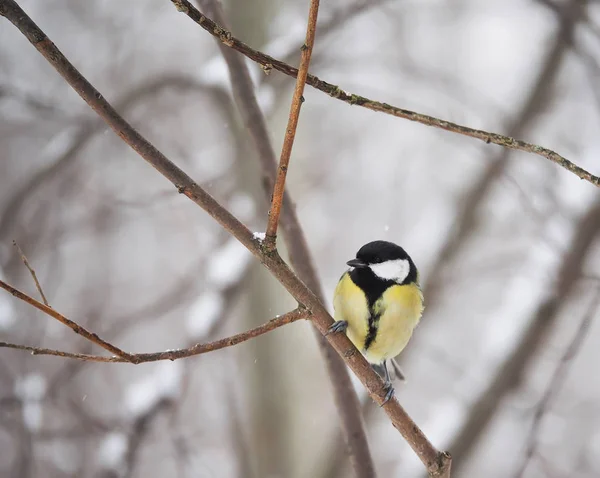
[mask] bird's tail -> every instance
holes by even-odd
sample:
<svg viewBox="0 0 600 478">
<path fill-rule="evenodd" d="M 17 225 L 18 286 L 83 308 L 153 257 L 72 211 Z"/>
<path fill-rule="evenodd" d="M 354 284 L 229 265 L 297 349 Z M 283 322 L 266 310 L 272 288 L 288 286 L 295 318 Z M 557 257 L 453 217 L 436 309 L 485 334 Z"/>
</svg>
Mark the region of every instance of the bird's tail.
<svg viewBox="0 0 600 478">
<path fill-rule="evenodd" d="M 393 372 L 394 378 L 401 381 L 406 381 L 406 378 L 399 365 L 396 359 L 394 358 L 393 358 L 389 360 L 391 364 Z"/>
</svg>

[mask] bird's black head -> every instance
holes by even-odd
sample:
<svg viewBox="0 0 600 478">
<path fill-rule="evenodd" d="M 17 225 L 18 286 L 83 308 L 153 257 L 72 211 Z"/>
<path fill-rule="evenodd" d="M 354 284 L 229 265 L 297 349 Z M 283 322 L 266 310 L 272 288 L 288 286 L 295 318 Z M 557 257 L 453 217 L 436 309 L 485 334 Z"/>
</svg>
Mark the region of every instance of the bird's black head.
<svg viewBox="0 0 600 478">
<path fill-rule="evenodd" d="M 417 273 L 415 265 L 410 257 L 403 248 L 393 243 L 386 241 L 373 241 L 360 248 L 355 258 L 346 263 L 362 275 L 373 275 L 375 279 L 393 283 L 398 283 L 403 284 L 417 281 Z"/>
</svg>

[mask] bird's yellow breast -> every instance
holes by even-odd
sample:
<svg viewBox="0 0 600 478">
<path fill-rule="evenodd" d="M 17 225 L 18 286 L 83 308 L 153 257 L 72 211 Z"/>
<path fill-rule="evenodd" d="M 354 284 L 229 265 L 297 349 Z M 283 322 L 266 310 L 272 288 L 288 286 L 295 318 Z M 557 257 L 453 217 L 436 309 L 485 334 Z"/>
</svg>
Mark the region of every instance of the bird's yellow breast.
<svg viewBox="0 0 600 478">
<path fill-rule="evenodd" d="M 386 289 L 381 296 L 370 309 L 367 299 L 363 291 L 353 282 L 348 273 L 345 273 L 340 280 L 336 289 L 334 297 L 335 320 L 344 320 L 348 322 L 347 335 L 354 344 L 365 356 L 370 363 L 380 363 L 399 354 L 407 344 L 423 312 L 423 298 L 418 284 L 394 285 Z M 371 337 L 369 337 L 369 320 L 375 319 L 372 323 Z"/>
</svg>

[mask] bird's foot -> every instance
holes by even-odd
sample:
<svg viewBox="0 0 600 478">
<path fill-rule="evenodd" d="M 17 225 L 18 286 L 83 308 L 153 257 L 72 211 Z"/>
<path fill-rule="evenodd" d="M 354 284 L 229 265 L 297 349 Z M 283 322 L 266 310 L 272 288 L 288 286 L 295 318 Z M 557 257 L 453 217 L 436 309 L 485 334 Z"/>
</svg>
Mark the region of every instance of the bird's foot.
<svg viewBox="0 0 600 478">
<path fill-rule="evenodd" d="M 348 322 L 343 320 L 339 320 L 341 321 L 335 321 L 330 327 L 326 335 L 333 333 L 346 332 L 346 331 L 348 327 Z"/>
<path fill-rule="evenodd" d="M 395 392 L 392 384 L 391 381 L 386 381 L 384 387 L 385 392 L 386 390 L 386 394 L 384 400 L 380 406 L 381 407 L 382 407 L 393 397 Z"/>
</svg>

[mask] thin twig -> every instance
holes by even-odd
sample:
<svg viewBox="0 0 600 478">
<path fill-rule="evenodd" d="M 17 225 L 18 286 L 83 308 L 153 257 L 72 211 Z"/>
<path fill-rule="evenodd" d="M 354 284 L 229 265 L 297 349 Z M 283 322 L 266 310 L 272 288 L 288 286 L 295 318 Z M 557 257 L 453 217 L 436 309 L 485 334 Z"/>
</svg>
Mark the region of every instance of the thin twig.
<svg viewBox="0 0 600 478">
<path fill-rule="evenodd" d="M 39 282 L 35 271 L 30 265 L 27 258 L 22 250 L 18 244 L 14 239 L 13 244 L 16 248 L 20 256 L 22 261 L 29 271 L 33 279 L 37 289 L 45 305 L 49 306 L 48 302 L 41 286 Z"/>
<path fill-rule="evenodd" d="M 35 347 L 4 342 L 0 342 L 0 348 L 9 348 L 28 351 L 33 355 L 50 355 L 86 361 L 113 363 L 131 363 L 136 364 L 166 360 L 172 361 L 199 355 L 233 346 L 251 339 L 265 334 L 275 329 L 302 319 L 309 318 L 310 312 L 306 309 L 301 307 L 275 318 L 264 324 L 242 333 L 212 342 L 201 344 L 196 344 L 187 348 L 175 349 L 160 352 L 129 354 L 131 360 L 118 356 L 109 357 L 87 354 L 65 352 L 51 349 Z"/>
<path fill-rule="evenodd" d="M 57 157 L 43 158 L 43 166 L 32 172 L 14 192 L 2 201 L 2 209 L 0 213 L 0 242 L 13 230 L 13 224 L 22 218 L 21 212 L 27 198 L 33 197 L 39 188 L 60 174 L 78 159 L 80 153 L 97 134 L 104 131 L 105 124 L 97 115 L 88 120 L 81 121 L 67 148 Z M 135 84 L 115 100 L 115 109 L 126 113 L 149 97 L 156 97 L 164 91 L 170 89 L 175 89 L 179 91 L 204 93 L 211 96 L 228 96 L 219 88 L 205 85 L 190 77 L 177 73 L 146 79 Z"/>
<path fill-rule="evenodd" d="M 267 252 L 276 249 L 276 237 L 284 194 L 285 184 L 292 149 L 296 133 L 302 103 L 304 102 L 303 94 L 314 44 L 319 4 L 319 0 L 311 0 L 309 10 L 305 43 L 301 49 L 301 58 L 286 129 L 275 183 L 273 191 L 266 232 L 265 245 Z"/>
<path fill-rule="evenodd" d="M 435 319 L 442 314 L 431 313 L 439 302 L 439 297 L 443 295 L 443 286 L 448 282 L 443 280 L 449 272 L 448 267 L 462 252 L 480 224 L 481 207 L 486 197 L 498 179 L 504 177 L 510 163 L 511 155 L 509 149 L 500 149 L 495 155 L 491 155 L 485 170 L 462 197 L 458 213 L 452 222 L 452 227 L 431 268 L 435 273 L 430 275 L 424 285 L 424 292 L 427 299 L 430 316 L 434 319 L 427 321 L 427 327 L 435 327 Z M 505 128 L 510 136 L 520 136 L 531 130 L 537 119 L 546 115 L 552 103 L 551 93 L 554 89 L 556 78 L 562 70 L 562 66 L 567 58 L 578 25 L 584 16 L 585 6 L 580 0 L 570 0 L 564 7 L 572 12 L 567 16 L 558 16 L 559 28 L 553 36 L 552 42 L 540 61 L 541 67 L 527 97 L 513 118 Z"/>
<path fill-rule="evenodd" d="M 566 169 L 580 178 L 600 188 L 600 177 L 592 174 L 554 151 L 544 147 L 496 133 L 476 129 L 374 100 L 358 95 L 346 92 L 336 85 L 330 84 L 309 73 L 306 83 L 314 88 L 350 105 L 357 105 L 372 110 L 469 137 L 508 148 L 538 155 L 551 161 Z M 274 69 L 292 77 L 297 77 L 298 73 L 297 69 L 283 62 L 250 47 L 236 38 L 228 31 L 200 12 L 188 0 L 170 0 L 178 10 L 184 13 L 209 33 L 217 38 L 225 45 L 234 49 L 262 66 L 263 70 L 268 71 Z"/>
<path fill-rule="evenodd" d="M 353 469 L 356 478 L 371 478 L 375 476 L 375 465 L 370 449 L 358 399 L 357 393 L 344 360 L 333 349 L 313 323 L 313 330 L 319 350 L 323 358 L 332 389 L 335 407 L 339 417 L 339 423 L 344 449 Z M 256 98 L 255 90 L 245 58 L 218 41 L 216 42 L 227 65 L 234 99 L 258 154 L 257 158 L 261 165 L 263 180 L 263 189 L 268 200 L 273 190 L 276 177 L 277 161 L 274 148 L 266 124 L 266 120 Z M 298 278 L 313 292 L 320 303 L 326 303 L 323 291 L 306 238 L 289 191 L 284 189 L 283 208 L 280 219 L 280 226 L 291 264 Z M 197 0 L 201 7 L 222 25 L 228 27 L 221 3 L 217 0 Z"/>
<path fill-rule="evenodd" d="M 543 418 L 549 410 L 556 397 L 562 388 L 569 371 L 570 365 L 581 349 L 597 311 L 600 303 L 600 295 L 597 290 L 596 295 L 593 299 L 575 334 L 558 362 L 547 387 L 535 410 L 533 421 L 526 442 L 526 451 L 515 475 L 516 478 L 520 478 L 524 476 L 528 465 L 531 459 L 537 452 L 539 431 Z"/>
<path fill-rule="evenodd" d="M 75 322 L 70 320 L 49 306 L 42 303 L 13 287 L 0 279 L 0 288 L 4 289 L 19 299 L 29 304 L 72 329 L 76 333 L 96 344 L 108 351 L 129 362 L 134 361 L 133 356 L 127 353 L 115 346 L 105 341 L 95 334 L 90 332 L 80 325 Z"/>
<path fill-rule="evenodd" d="M 322 335 L 326 334 L 334 320 L 316 296 L 293 272 L 277 253 L 263 254 L 262 242 L 243 224 L 124 120 L 93 86 L 87 81 L 18 5 L 14 0 L 0 0 L 0 13 L 16 26 L 20 31 L 82 98 L 115 132 L 124 141 L 177 188 L 180 193 L 185 195 L 202 208 L 258 258 L 271 273 L 299 303 L 304 305 L 312 314 L 312 321 Z M 395 398 L 384 403 L 387 392 L 383 381 L 354 346 L 345 334 L 331 334 L 326 338 L 336 351 L 342 357 L 368 391 L 370 395 L 388 415 L 393 425 L 402 435 L 423 463 L 431 477 L 449 477 L 451 459 L 448 453 L 437 451 Z"/>
<path fill-rule="evenodd" d="M 0 348 L 7 348 L 31 352 L 31 355 L 47 355 L 75 359 L 83 361 L 118 363 L 129 362 L 117 356 L 101 356 L 89 354 L 68 352 L 52 349 L 31 346 L 11 343 L 0 341 Z"/>
</svg>

